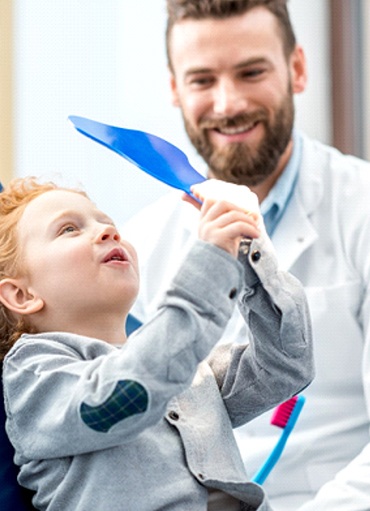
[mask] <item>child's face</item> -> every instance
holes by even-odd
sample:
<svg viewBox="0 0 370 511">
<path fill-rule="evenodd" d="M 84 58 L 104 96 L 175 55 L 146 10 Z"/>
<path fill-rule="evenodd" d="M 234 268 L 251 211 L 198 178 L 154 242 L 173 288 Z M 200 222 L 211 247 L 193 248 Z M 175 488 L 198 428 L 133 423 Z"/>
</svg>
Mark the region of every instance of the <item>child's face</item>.
<svg viewBox="0 0 370 511">
<path fill-rule="evenodd" d="M 113 319 L 115 314 L 127 313 L 137 295 L 139 282 L 136 252 L 130 244 L 122 241 L 111 219 L 97 209 L 89 199 L 75 192 L 60 190 L 53 190 L 45 193 L 32 200 L 26 207 L 18 225 L 18 238 L 20 243 L 21 263 L 25 280 L 30 291 L 40 297 L 44 303 L 43 314 L 51 318 L 64 315 L 68 322 L 78 321 L 111 313 Z"/>
</svg>

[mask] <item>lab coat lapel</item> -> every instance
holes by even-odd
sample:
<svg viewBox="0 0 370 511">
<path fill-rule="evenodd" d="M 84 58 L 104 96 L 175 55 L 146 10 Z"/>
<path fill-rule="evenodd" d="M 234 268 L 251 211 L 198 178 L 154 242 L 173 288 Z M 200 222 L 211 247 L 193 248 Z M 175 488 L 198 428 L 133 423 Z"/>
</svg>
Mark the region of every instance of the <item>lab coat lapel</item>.
<svg viewBox="0 0 370 511">
<path fill-rule="evenodd" d="M 323 162 L 318 160 L 317 153 L 310 148 L 308 139 L 304 139 L 302 159 L 298 181 L 295 190 L 285 213 L 279 223 L 272 237 L 272 240 L 276 250 L 280 266 L 284 270 L 289 271 L 301 256 L 318 238 L 318 233 L 311 220 L 323 196 L 323 187 L 318 170 L 322 166 Z"/>
<path fill-rule="evenodd" d="M 287 210 L 280 222 L 272 238 L 277 253 L 279 264 L 281 269 L 288 271 L 302 254 L 306 250 L 314 243 L 318 236 L 316 231 L 308 217 L 307 213 L 296 194 L 291 200 Z"/>
</svg>

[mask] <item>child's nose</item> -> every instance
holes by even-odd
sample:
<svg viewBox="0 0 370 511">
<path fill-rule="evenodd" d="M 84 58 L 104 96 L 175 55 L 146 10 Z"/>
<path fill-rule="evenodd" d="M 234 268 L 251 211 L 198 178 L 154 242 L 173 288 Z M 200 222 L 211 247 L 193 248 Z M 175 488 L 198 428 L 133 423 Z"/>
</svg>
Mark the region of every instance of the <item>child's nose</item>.
<svg viewBox="0 0 370 511">
<path fill-rule="evenodd" d="M 101 241 L 105 241 L 109 240 L 120 241 L 120 236 L 117 230 L 114 226 L 107 225 L 101 233 L 100 238 Z"/>
</svg>

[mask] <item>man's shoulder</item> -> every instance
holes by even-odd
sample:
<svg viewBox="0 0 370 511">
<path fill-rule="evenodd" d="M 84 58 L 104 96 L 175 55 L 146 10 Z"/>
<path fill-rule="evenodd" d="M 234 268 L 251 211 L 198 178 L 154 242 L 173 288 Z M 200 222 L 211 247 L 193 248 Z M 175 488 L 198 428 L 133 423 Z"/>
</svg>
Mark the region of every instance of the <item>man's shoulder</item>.
<svg viewBox="0 0 370 511">
<path fill-rule="evenodd" d="M 302 158 L 299 172 L 301 189 L 315 182 L 320 183 L 325 189 L 330 188 L 332 193 L 336 193 L 340 194 L 343 192 L 349 193 L 351 189 L 355 194 L 360 190 L 370 190 L 370 162 L 353 155 L 343 153 L 334 147 L 308 137 L 303 137 L 302 154 Z"/>
<path fill-rule="evenodd" d="M 306 165 L 312 166 L 314 162 L 318 164 L 319 167 L 326 168 L 333 168 L 341 172 L 356 168 L 359 170 L 369 171 L 370 167 L 370 162 L 366 160 L 350 154 L 345 154 L 333 146 L 327 144 L 302 134 L 302 168 Z"/>
<path fill-rule="evenodd" d="M 302 158 L 296 192 L 295 194 L 304 210 L 311 213 L 320 209 L 322 215 L 323 211 L 330 212 L 337 223 L 342 217 L 341 225 L 349 225 L 367 216 L 370 211 L 370 204 L 368 198 L 370 191 L 370 163 L 360 158 L 342 153 L 338 149 L 307 137 L 303 137 Z M 351 221 L 346 220 L 346 215 L 350 217 Z"/>
</svg>

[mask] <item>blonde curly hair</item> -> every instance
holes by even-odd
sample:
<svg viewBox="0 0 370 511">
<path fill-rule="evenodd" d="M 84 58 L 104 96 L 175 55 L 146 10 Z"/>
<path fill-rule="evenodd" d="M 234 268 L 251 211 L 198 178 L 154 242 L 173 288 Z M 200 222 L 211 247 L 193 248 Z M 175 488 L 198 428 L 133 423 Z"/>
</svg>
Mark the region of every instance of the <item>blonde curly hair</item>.
<svg viewBox="0 0 370 511">
<path fill-rule="evenodd" d="M 18 178 L 13 180 L 0 193 L 0 280 L 7 278 L 17 278 L 22 270 L 21 265 L 21 252 L 18 242 L 18 223 L 21 218 L 26 207 L 32 200 L 46 192 L 58 189 L 66 189 L 59 186 L 52 182 L 41 183 L 34 177 Z M 0 359 L 1 361 L 18 338 L 24 333 L 30 333 L 33 331 L 30 325 L 23 317 L 18 317 L 10 311 L 0 302 Z M 86 193 L 81 190 L 73 189 L 75 190 L 67 189 L 86 196 Z"/>
</svg>

